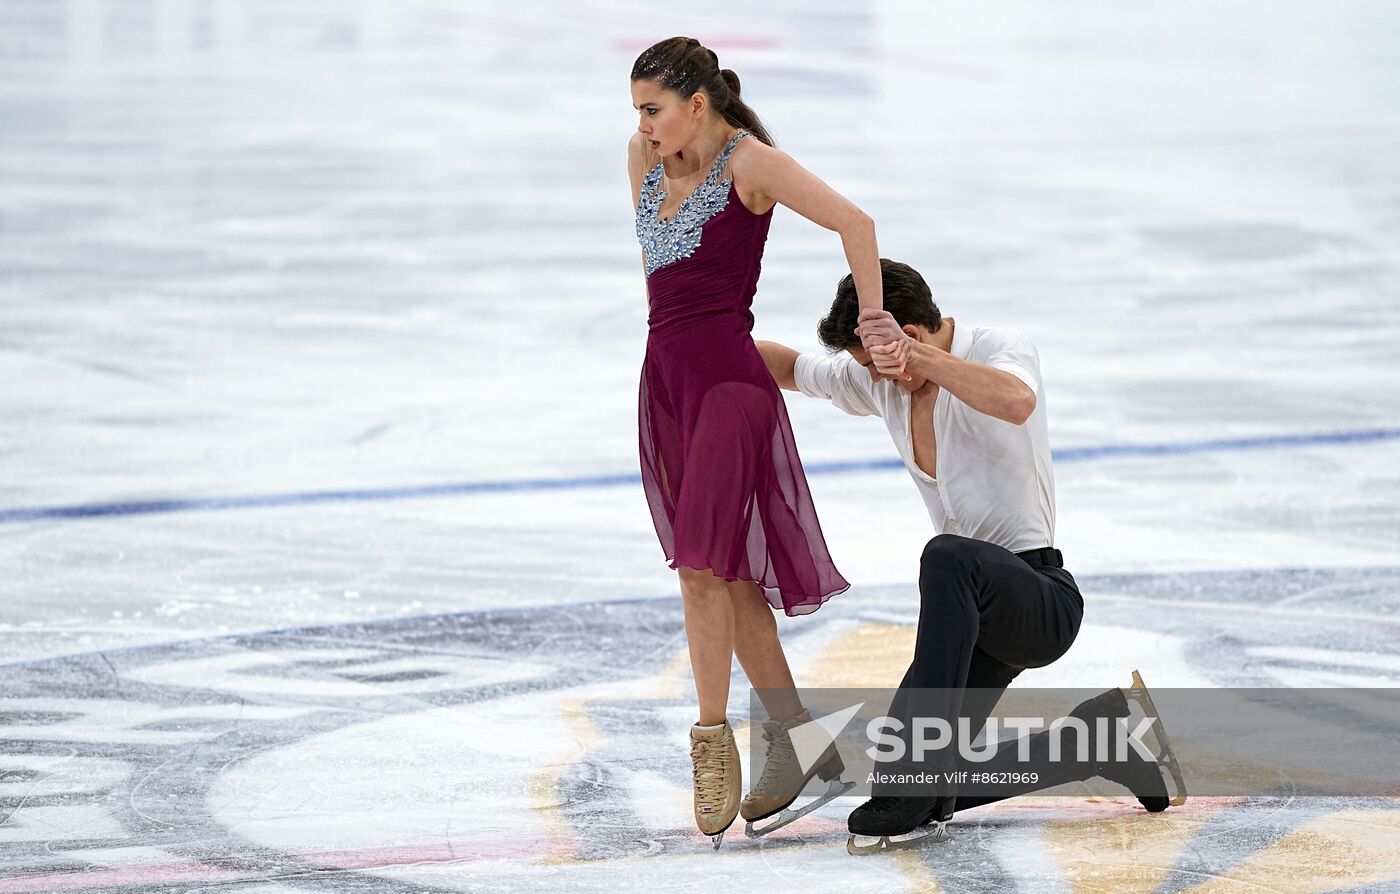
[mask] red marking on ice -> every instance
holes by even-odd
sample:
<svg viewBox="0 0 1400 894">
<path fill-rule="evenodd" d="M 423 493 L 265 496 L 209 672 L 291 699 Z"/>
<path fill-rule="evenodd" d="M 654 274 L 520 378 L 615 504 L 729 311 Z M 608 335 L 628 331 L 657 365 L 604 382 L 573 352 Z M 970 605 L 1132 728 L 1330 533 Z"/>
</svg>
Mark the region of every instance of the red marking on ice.
<svg viewBox="0 0 1400 894">
<path fill-rule="evenodd" d="M 298 859 L 324 869 L 357 870 L 428 863 L 441 863 L 528 858 L 554 857 L 571 853 L 570 842 L 556 838 L 512 838 L 506 839 L 437 843 L 417 845 L 398 845 L 297 855 Z"/>
<path fill-rule="evenodd" d="M 192 861 L 186 862 L 124 867 L 65 873 L 56 873 L 0 880 L 0 892 L 11 894 L 22 892 L 51 892 L 95 888 L 166 884 L 188 881 L 206 881 L 233 880 L 245 877 L 247 873 L 230 870 L 210 864 Z"/>
<path fill-rule="evenodd" d="M 533 859 L 566 855 L 572 852 L 572 841 L 556 838 L 512 838 L 504 839 L 389 846 L 291 855 L 311 865 L 315 871 L 367 870 L 435 863 L 448 863 L 527 858 Z M 94 888 L 143 887 L 184 882 L 233 881 L 258 881 L 262 876 L 256 871 L 236 870 L 197 861 L 187 861 L 45 874 L 0 880 L 0 894 L 27 894 L 31 892 L 55 892 Z"/>
</svg>

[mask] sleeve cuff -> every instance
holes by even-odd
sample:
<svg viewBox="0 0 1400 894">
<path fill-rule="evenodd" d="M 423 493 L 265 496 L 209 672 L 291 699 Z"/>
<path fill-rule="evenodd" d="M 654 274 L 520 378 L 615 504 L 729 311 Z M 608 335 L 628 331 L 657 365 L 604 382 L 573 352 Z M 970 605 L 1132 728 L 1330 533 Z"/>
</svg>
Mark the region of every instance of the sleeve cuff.
<svg viewBox="0 0 1400 894">
<path fill-rule="evenodd" d="M 822 391 L 817 384 L 816 367 L 823 362 L 821 358 L 813 354 L 801 353 L 796 359 L 794 367 L 794 381 L 799 391 L 807 396 L 830 399 L 831 395 Z"/>
<path fill-rule="evenodd" d="M 1038 384 L 1034 375 L 1022 364 L 1014 362 L 1003 361 L 997 362 L 995 361 L 989 364 L 991 367 L 1011 374 L 1023 382 L 1034 394 L 1038 394 Z"/>
</svg>

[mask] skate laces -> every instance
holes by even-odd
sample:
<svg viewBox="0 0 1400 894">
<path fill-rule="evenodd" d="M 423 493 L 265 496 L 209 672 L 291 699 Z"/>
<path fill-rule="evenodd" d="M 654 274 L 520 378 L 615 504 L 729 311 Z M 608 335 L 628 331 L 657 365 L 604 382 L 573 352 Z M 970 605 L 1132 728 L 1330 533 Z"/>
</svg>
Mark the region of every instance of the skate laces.
<svg viewBox="0 0 1400 894">
<path fill-rule="evenodd" d="M 723 741 L 697 741 L 692 744 L 691 755 L 693 762 L 694 787 L 697 800 L 709 804 L 723 804 L 727 797 L 727 774 L 732 756 Z"/>
<path fill-rule="evenodd" d="M 796 758 L 791 738 L 785 728 L 777 732 L 767 731 L 762 736 L 769 744 L 764 768 L 759 781 L 754 788 L 756 792 L 765 791 L 774 786 L 786 767 Z"/>
<path fill-rule="evenodd" d="M 902 799 L 895 796 L 873 796 L 860 808 L 865 811 L 875 813 L 884 813 L 888 812 L 897 806 Z"/>
</svg>

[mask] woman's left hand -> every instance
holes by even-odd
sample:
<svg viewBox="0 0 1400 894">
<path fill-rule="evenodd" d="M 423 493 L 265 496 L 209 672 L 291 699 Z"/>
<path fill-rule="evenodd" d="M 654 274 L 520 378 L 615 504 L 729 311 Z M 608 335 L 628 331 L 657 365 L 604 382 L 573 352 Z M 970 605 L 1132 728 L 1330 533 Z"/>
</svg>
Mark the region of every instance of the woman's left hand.
<svg viewBox="0 0 1400 894">
<path fill-rule="evenodd" d="M 883 309 L 863 308 L 860 313 L 855 334 L 861 337 L 863 346 L 868 350 L 875 345 L 884 344 L 908 339 L 891 314 Z"/>
</svg>

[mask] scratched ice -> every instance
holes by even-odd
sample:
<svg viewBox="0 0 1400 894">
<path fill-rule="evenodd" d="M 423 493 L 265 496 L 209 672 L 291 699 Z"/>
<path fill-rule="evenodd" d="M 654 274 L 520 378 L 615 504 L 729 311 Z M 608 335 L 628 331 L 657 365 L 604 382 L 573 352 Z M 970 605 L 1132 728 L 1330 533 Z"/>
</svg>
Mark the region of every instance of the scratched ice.
<svg viewBox="0 0 1400 894">
<path fill-rule="evenodd" d="M 883 253 L 921 268 L 945 312 L 967 322 L 1020 327 L 1038 343 L 1047 373 L 1059 495 L 1058 543 L 1087 593 L 1086 627 L 1061 663 L 1022 675 L 1024 685 L 1112 685 L 1140 666 L 1155 686 L 1400 686 L 1400 300 L 1400 12 L 1382 2 L 1122 4 L 708 3 L 702 16 L 649 4 L 59 0 L 0 4 L 0 702 L 0 891 L 360 892 L 674 889 L 737 879 L 771 890 L 1177 890 L 1256 886 L 1300 890 L 1400 890 L 1400 812 L 1383 799 L 1199 798 L 1154 817 L 1119 799 L 1029 799 L 968 814 L 952 843 L 899 860 L 849 858 L 842 800 L 762 843 L 734 836 L 716 856 L 692 828 L 684 731 L 694 709 L 678 601 L 635 483 L 635 384 L 645 336 L 645 291 L 626 195 L 623 146 L 635 123 L 625 78 L 633 56 L 655 38 L 691 32 L 716 48 L 784 149 L 874 215 Z M 917 555 L 930 530 L 902 471 L 836 465 L 892 456 L 882 427 L 794 397 L 788 403 L 828 540 L 854 590 L 781 630 L 802 684 L 889 685 L 898 681 L 914 634 Z M 844 265 L 837 236 L 779 210 L 756 305 L 757 335 L 808 349 Z"/>
</svg>

